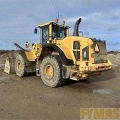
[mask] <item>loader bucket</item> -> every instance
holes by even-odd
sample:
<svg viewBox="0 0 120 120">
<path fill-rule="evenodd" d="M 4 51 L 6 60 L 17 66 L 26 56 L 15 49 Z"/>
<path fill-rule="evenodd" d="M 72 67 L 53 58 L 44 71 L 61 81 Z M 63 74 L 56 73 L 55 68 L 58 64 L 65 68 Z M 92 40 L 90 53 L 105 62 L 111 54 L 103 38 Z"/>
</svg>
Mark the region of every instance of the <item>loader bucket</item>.
<svg viewBox="0 0 120 120">
<path fill-rule="evenodd" d="M 4 72 L 10 74 L 10 61 L 8 56 L 7 55 L 5 63 Z"/>
<path fill-rule="evenodd" d="M 15 62 L 16 54 L 12 53 L 8 54 L 7 54 L 5 63 L 4 72 L 10 74 L 10 73 L 15 74 Z"/>
</svg>

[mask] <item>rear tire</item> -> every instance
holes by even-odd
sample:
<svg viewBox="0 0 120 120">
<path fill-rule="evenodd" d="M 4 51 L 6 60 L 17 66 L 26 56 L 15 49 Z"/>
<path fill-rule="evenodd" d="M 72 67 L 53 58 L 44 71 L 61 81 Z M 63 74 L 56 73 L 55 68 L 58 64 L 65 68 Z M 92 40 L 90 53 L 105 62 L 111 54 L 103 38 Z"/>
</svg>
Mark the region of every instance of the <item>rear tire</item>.
<svg viewBox="0 0 120 120">
<path fill-rule="evenodd" d="M 60 56 L 55 55 L 57 56 L 46 56 L 42 61 L 40 68 L 40 72 L 41 78 L 45 85 L 46 84 L 48 86 L 53 87 L 57 87 L 63 85 L 65 81 L 62 77 L 62 63 L 59 57 Z"/>
<path fill-rule="evenodd" d="M 21 57 L 20 53 L 16 58 L 15 63 L 15 70 L 16 74 L 20 77 L 23 77 L 24 76 L 26 72 L 25 71 L 25 61 L 23 57 L 22 55 Z"/>
</svg>

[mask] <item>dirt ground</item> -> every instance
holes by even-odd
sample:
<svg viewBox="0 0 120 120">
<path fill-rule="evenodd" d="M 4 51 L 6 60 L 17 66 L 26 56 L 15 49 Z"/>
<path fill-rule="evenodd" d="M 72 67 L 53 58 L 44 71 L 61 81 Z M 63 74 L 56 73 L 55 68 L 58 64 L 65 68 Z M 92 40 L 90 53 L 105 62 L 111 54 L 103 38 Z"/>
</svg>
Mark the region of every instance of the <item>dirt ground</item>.
<svg viewBox="0 0 120 120">
<path fill-rule="evenodd" d="M 0 57 L 0 120 L 79 120 L 80 118 L 80 108 L 89 107 L 95 108 L 97 107 L 104 108 L 108 108 L 110 107 L 115 108 L 119 108 L 120 106 L 120 62 L 119 55 L 117 56 L 118 55 L 109 54 L 107 58 L 111 59 L 114 65 L 112 70 L 103 73 L 102 75 L 93 77 L 86 81 L 80 81 L 78 82 L 67 80 L 67 82 L 64 86 L 56 88 L 51 88 L 44 85 L 40 78 L 41 77 L 32 76 L 20 78 L 16 75 L 15 74 L 11 74 L 9 75 L 3 72 L 4 65 L 4 61 L 5 61 L 3 56 Z"/>
</svg>

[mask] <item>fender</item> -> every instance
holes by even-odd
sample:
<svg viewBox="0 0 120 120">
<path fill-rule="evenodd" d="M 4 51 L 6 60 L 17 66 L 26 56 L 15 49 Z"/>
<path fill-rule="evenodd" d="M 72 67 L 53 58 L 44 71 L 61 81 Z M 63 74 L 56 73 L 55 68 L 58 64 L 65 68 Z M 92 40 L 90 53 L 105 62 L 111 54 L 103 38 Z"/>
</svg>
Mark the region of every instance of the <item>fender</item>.
<svg viewBox="0 0 120 120">
<path fill-rule="evenodd" d="M 49 48 L 50 47 L 56 50 L 59 54 L 61 59 L 64 64 L 69 66 L 72 65 L 73 65 L 73 60 L 66 57 L 66 55 L 64 53 L 57 45 L 53 44 L 50 44 L 46 43 L 48 44 L 43 44 L 43 48 Z M 62 47 L 61 46 L 61 48 L 62 48 Z"/>
<path fill-rule="evenodd" d="M 21 55 L 23 58 L 25 66 L 24 65 L 25 68 L 24 69 L 25 73 L 35 73 L 36 71 L 35 66 L 35 62 L 30 61 L 28 60 L 24 51 L 19 51 L 19 54 L 17 55 Z"/>
<path fill-rule="evenodd" d="M 27 57 L 25 52 L 24 51 L 20 51 L 19 53 L 24 59 L 26 68 L 27 67 L 35 64 L 35 62 L 31 61 L 29 61 Z"/>
</svg>

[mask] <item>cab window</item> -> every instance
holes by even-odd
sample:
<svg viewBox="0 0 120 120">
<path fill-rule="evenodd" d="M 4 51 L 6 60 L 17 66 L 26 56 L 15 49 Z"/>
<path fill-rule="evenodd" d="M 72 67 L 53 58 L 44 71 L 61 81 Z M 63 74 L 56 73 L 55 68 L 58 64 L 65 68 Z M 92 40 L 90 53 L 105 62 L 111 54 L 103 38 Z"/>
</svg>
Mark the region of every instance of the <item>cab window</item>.
<svg viewBox="0 0 120 120">
<path fill-rule="evenodd" d="M 42 28 L 42 43 L 46 43 L 47 39 L 48 41 L 49 31 L 49 26 L 48 25 L 43 27 Z"/>
<path fill-rule="evenodd" d="M 57 38 L 62 39 L 65 37 L 66 37 L 66 28 L 61 27 L 57 25 L 53 25 L 52 28 L 52 36 Z"/>
</svg>

